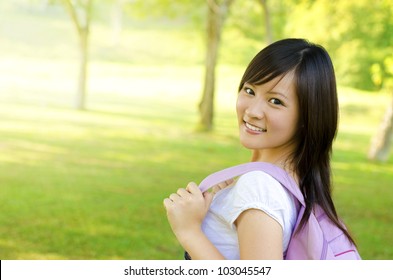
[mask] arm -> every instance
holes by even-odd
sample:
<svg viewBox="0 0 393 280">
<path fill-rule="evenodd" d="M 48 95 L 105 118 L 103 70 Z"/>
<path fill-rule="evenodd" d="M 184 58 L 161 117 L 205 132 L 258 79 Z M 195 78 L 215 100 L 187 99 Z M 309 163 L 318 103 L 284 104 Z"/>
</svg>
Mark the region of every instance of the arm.
<svg viewBox="0 0 393 280">
<path fill-rule="evenodd" d="M 283 259 L 283 247 L 282 249 L 283 231 L 279 223 L 264 212 L 256 209 L 250 209 L 241 213 L 235 222 L 237 229 L 239 242 L 240 256 L 241 259 Z"/>
<path fill-rule="evenodd" d="M 225 259 L 211 242 L 210 242 L 201 229 L 202 222 L 210 206 L 213 196 L 213 194 L 207 192 L 203 193 L 201 192 L 195 183 L 189 183 L 186 189 L 179 189 L 176 194 L 172 194 L 164 200 L 164 205 L 167 211 L 167 216 L 172 229 L 182 247 L 188 252 L 193 259 Z"/>
<path fill-rule="evenodd" d="M 224 260 L 224 257 L 210 241 L 203 232 L 200 230 L 191 233 L 191 231 L 189 235 L 178 238 L 179 241 L 182 246 L 188 253 L 191 256 L 192 260 Z"/>
</svg>

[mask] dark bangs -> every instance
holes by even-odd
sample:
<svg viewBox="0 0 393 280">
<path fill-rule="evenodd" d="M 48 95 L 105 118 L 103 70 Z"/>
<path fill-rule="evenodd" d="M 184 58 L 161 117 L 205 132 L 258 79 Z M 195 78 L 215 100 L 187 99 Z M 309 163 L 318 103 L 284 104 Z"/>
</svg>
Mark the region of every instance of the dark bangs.
<svg viewBox="0 0 393 280">
<path fill-rule="evenodd" d="M 248 66 L 240 82 L 238 92 L 242 89 L 245 83 L 248 83 L 256 85 L 260 85 L 270 81 L 279 76 L 284 75 L 295 69 L 301 60 L 303 50 L 309 47 L 309 43 L 307 41 L 298 39 L 287 39 L 285 40 L 278 41 L 268 46 L 259 52 L 253 59 Z"/>
</svg>

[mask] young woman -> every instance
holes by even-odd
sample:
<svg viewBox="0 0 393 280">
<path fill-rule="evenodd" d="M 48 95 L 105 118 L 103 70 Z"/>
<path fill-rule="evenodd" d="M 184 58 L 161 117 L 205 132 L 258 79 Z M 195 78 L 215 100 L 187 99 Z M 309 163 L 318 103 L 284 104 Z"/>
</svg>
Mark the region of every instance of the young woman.
<svg viewBox="0 0 393 280">
<path fill-rule="evenodd" d="M 331 221 L 339 226 L 353 243 L 351 236 L 340 224 L 331 196 L 331 177 L 330 160 L 332 149 L 332 144 L 336 134 L 338 118 L 338 104 L 334 69 L 328 53 L 321 47 L 302 39 L 285 39 L 271 44 L 256 55 L 247 68 L 240 83 L 236 107 L 239 126 L 240 141 L 243 146 L 252 151 L 252 160 L 272 163 L 284 169 L 297 182 L 306 202 L 306 212 L 301 221 L 306 222 L 315 204 L 319 204 L 326 212 Z M 171 227 L 181 245 L 192 259 L 283 259 L 296 222 L 297 215 L 294 198 L 281 184 L 263 171 L 252 171 L 241 176 L 229 186 L 217 186 L 223 189 L 214 194 L 210 192 L 202 193 L 195 183 L 189 183 L 185 189 L 180 189 L 163 201 Z"/>
</svg>

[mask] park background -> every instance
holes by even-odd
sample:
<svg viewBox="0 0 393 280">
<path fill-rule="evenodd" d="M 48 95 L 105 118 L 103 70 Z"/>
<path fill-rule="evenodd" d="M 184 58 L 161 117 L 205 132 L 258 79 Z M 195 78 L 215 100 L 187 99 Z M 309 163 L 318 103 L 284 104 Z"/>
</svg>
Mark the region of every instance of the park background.
<svg viewBox="0 0 393 280">
<path fill-rule="evenodd" d="M 202 96 L 204 80 L 208 5 L 223 5 L 230 1 L 144 0 L 92 1 L 89 38 L 85 104 L 83 108 L 77 105 L 81 38 L 66 6 L 69 2 L 83 24 L 86 1 L 2 0 L 0 4 L 0 259 L 182 259 L 182 251 L 168 225 L 161 200 L 190 181 L 198 182 L 211 172 L 250 160 L 250 154 L 238 144 L 235 105 L 238 83 L 248 62 L 269 41 L 289 37 L 303 37 L 324 45 L 331 54 L 336 68 L 340 102 L 340 124 L 333 155 L 334 197 L 337 209 L 357 241 L 361 255 L 366 259 L 393 259 L 393 157 L 386 153 L 383 161 L 369 160 L 368 154 L 386 112 L 392 102 L 393 1 L 383 0 L 370 1 L 284 0 L 271 1 L 235 0 L 228 9 L 223 26 L 216 69 L 215 88 L 214 122 L 211 131 L 201 130 L 198 106 Z M 270 29 L 266 29 L 267 15 L 270 19 Z M 269 4 L 265 11 L 261 3 Z"/>
</svg>

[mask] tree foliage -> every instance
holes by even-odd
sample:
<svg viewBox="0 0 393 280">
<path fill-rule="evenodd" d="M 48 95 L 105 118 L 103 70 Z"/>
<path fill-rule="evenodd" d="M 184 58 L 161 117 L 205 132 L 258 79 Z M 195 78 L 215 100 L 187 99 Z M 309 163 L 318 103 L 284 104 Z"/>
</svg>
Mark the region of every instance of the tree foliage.
<svg viewBox="0 0 393 280">
<path fill-rule="evenodd" d="M 117 16 L 113 26 L 117 28 L 117 39 L 121 25 L 120 7 L 129 16 L 136 19 L 147 18 L 174 21 L 199 33 L 206 38 L 206 58 L 204 87 L 200 104 L 201 122 L 207 131 L 212 128 L 214 99 L 215 66 L 224 55 L 226 62 L 246 64 L 251 57 L 268 43 L 286 37 L 302 37 L 323 45 L 329 52 L 333 59 L 339 84 L 369 90 L 387 89 L 392 87 L 393 81 L 392 75 L 393 31 L 393 0 L 376 0 L 372 2 L 365 0 L 282 0 L 278 1 L 268 0 L 234 1 L 231 11 L 221 18 L 219 13 L 214 14 L 219 20 L 226 19 L 226 26 L 218 25 L 219 35 L 209 35 L 209 25 L 213 22 L 209 17 L 209 3 L 219 7 L 228 0 L 119 0 L 113 1 L 105 0 L 94 2 L 98 6 L 112 6 L 117 8 Z M 88 0 L 61 0 L 66 4 L 78 32 L 81 44 L 81 64 L 79 88 L 79 108 L 84 107 L 84 88 L 82 80 L 86 80 L 87 57 L 87 37 L 90 21 L 84 21 L 91 12 L 86 9 Z M 222 55 L 218 56 L 220 37 L 224 37 L 226 48 L 220 49 Z M 216 36 L 215 43 L 210 39 Z M 233 49 L 238 51 L 233 56 Z M 232 34 L 225 39 L 226 34 Z M 116 42 L 116 35 L 112 41 Z"/>
<path fill-rule="evenodd" d="M 367 0 L 348 0 L 344 1 L 318 0 L 305 0 L 303 1 L 293 1 L 291 19 L 287 22 L 286 35 L 304 37 L 321 44 L 327 48 L 332 56 L 336 67 L 337 75 L 338 79 L 341 84 L 369 90 L 378 88 L 373 82 L 371 72 L 372 65 L 377 64 L 382 65 L 387 55 L 393 52 L 393 0 L 377 0 L 371 2 Z"/>
</svg>

